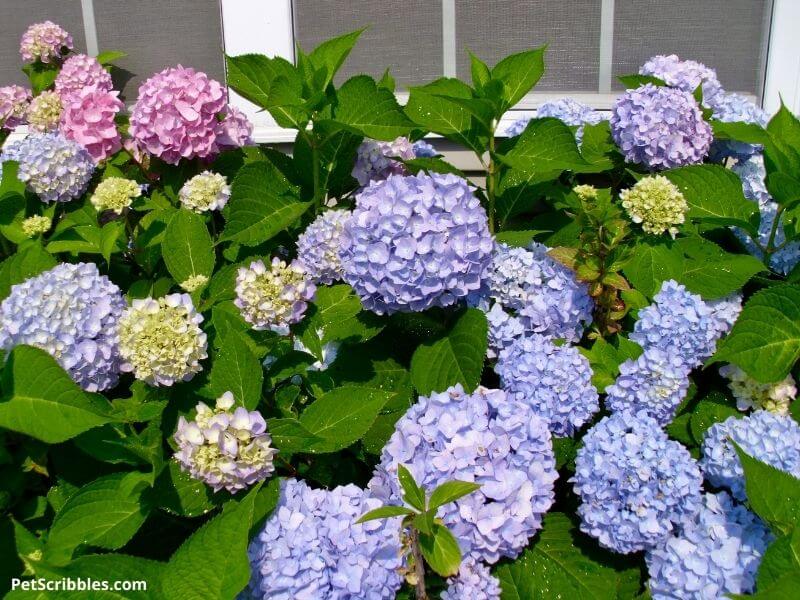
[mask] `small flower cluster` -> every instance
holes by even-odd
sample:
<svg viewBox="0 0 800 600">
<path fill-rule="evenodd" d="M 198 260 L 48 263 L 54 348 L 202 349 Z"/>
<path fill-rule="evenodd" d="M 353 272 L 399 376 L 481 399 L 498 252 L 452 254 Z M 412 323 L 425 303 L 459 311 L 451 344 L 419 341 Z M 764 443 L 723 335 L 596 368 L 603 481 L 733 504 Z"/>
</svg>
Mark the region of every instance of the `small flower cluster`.
<svg viewBox="0 0 800 600">
<path fill-rule="evenodd" d="M 352 215 L 351 211 L 337 210 L 327 210 L 317 217 L 297 239 L 297 256 L 308 274 L 319 284 L 329 285 L 342 279 L 343 272 L 339 255 L 339 248 L 345 224 Z"/>
<path fill-rule="evenodd" d="M 125 107 L 118 97 L 119 92 L 107 90 L 98 86 L 88 86 L 70 95 L 67 100 L 61 115 L 60 128 L 66 137 L 79 143 L 85 148 L 96 162 L 104 161 L 122 148 L 121 137 L 116 125 L 116 116 Z"/>
<path fill-rule="evenodd" d="M 203 288 L 208 283 L 209 279 L 208 277 L 202 274 L 197 274 L 192 276 L 180 283 L 180 287 L 185 291 L 191 293 Z"/>
<path fill-rule="evenodd" d="M 642 224 L 643 231 L 657 235 L 667 232 L 674 238 L 678 231 L 678 226 L 684 223 L 688 205 L 686 199 L 677 187 L 670 180 L 663 176 L 658 175 L 641 178 L 632 188 L 620 191 L 620 200 L 634 223 Z"/>
<path fill-rule="evenodd" d="M 38 132 L 46 132 L 58 129 L 63 109 L 62 98 L 55 92 L 49 91 L 45 91 L 40 94 L 31 100 L 27 110 L 26 120 L 31 130 Z"/>
<path fill-rule="evenodd" d="M 84 54 L 75 54 L 64 61 L 54 83 L 54 90 L 64 99 L 80 92 L 84 89 L 92 87 L 96 90 L 110 92 L 113 88 L 112 78 L 109 72 L 94 58 Z"/>
<path fill-rule="evenodd" d="M 464 556 L 494 564 L 501 557 L 514 557 L 525 547 L 529 539 L 541 528 L 542 518 L 554 500 L 553 486 L 557 476 L 550 434 L 546 421 L 533 414 L 530 407 L 507 396 L 503 391 L 480 388 L 469 395 L 458 385 L 443 392 L 420 398 L 396 424 L 394 433 L 382 451 L 380 462 L 368 487 L 375 496 L 389 503 L 397 503 L 401 497 L 397 474 L 398 465 L 405 465 L 423 489 L 432 489 L 446 481 L 456 479 L 481 484 L 480 489 L 439 509 L 438 515 L 455 536 Z"/>
<path fill-rule="evenodd" d="M 189 421 L 180 416 L 174 438 L 179 450 L 174 455 L 180 466 L 194 478 L 203 481 L 217 491 L 224 489 L 235 493 L 269 477 L 274 472 L 273 459 L 278 450 L 271 447 L 271 441 L 264 418 L 258 411 L 249 411 L 241 406 L 233 410 L 234 396 L 230 391 L 217 398 L 214 410 L 202 402 L 197 404 L 195 420 Z"/>
<path fill-rule="evenodd" d="M 154 386 L 170 386 L 179 381 L 187 381 L 203 369 L 199 362 L 207 357 L 207 337 L 200 327 L 204 317 L 194 309 L 190 296 L 183 294 L 171 294 L 158 299 L 149 298 L 133 300 L 130 307 L 124 312 L 119 321 L 120 352 L 123 362 L 120 369 L 125 372 L 132 372 L 136 378 Z"/>
<path fill-rule="evenodd" d="M 735 498 L 742 501 L 746 499 L 744 473 L 740 460 L 732 443 L 738 444 L 742 450 L 754 458 L 800 478 L 800 426 L 790 417 L 759 410 L 743 418 L 730 417 L 724 421 L 713 425 L 706 432 L 702 447 L 702 457 L 700 464 L 706 479 L 714 486 L 729 489 Z"/>
<path fill-rule="evenodd" d="M 582 501 L 578 511 L 582 521 L 580 530 L 598 539 L 601 545 L 618 553 L 629 553 L 654 548 L 673 532 L 678 524 L 695 514 L 700 507 L 702 478 L 697 463 L 680 443 L 669 439 L 658 423 L 644 412 L 623 411 L 604 418 L 588 431 L 577 454 L 575 466 L 574 489 Z"/>
<path fill-rule="evenodd" d="M 490 260 L 493 243 L 488 227 L 487 215 L 467 181 L 452 174 L 421 174 L 411 176 L 390 175 L 386 180 L 372 183 L 359 194 L 352 217 L 345 223 L 341 238 L 340 257 L 345 282 L 351 285 L 360 297 L 365 308 L 381 315 L 401 311 L 421 311 L 434 306 L 450 306 L 480 289 L 484 272 Z"/>
<path fill-rule="evenodd" d="M 18 177 L 45 203 L 56 202 L 66 202 L 83 195 L 95 170 L 95 164 L 87 150 L 77 143 L 67 139 L 62 134 L 54 133 L 32 134 L 21 140 L 7 145 L 0 156 L 0 161 L 13 160 L 19 163 Z"/>
<path fill-rule="evenodd" d="M 669 537 L 661 544 L 647 553 L 646 559 L 650 576 L 649 587 L 654 600 L 664 600 L 678 598 L 705 600 L 727 597 L 731 594 L 747 594 L 753 592 L 757 570 L 767 547 L 774 538 L 765 524 L 756 516 L 742 506 L 735 504 L 725 492 L 704 495 L 702 507 L 694 517 L 683 522 L 677 534 Z"/>
<path fill-rule="evenodd" d="M 53 268 L 12 287 L 9 295 L 0 305 L 0 347 L 7 351 L 20 344 L 36 346 L 52 355 L 58 362 L 83 389 L 90 391 L 106 390 L 117 384 L 120 367 L 120 357 L 116 332 L 117 324 L 125 307 L 125 302 L 119 288 L 102 275 L 93 263 L 62 263 Z"/>
<path fill-rule="evenodd" d="M 31 25 L 23 34 L 20 43 L 20 55 L 25 62 L 31 62 L 40 61 L 44 63 L 52 62 L 60 59 L 69 51 L 73 50 L 73 37 L 60 26 L 48 20 L 43 22 Z"/>
<path fill-rule="evenodd" d="M 289 264 L 275 257 L 268 269 L 261 260 L 252 262 L 247 268 L 239 268 L 235 285 L 236 297 L 235 304 L 239 309 L 242 316 L 255 330 L 271 330 L 281 335 L 288 335 L 290 326 L 300 321 L 304 315 L 309 302 L 313 300 L 316 292 L 316 286 L 311 281 L 302 264 L 297 261 Z"/>
<path fill-rule="evenodd" d="M 205 171 L 188 180 L 179 191 L 179 198 L 182 205 L 190 210 L 200 213 L 209 211 L 222 210 L 230 198 L 230 188 L 225 177 L 221 174 Z"/>
<path fill-rule="evenodd" d="M 248 551 L 252 573 L 248 591 L 250 597 L 258 599 L 280 598 L 393 600 L 402 584 L 402 578 L 399 573 L 402 563 L 398 532 L 399 519 L 374 520 L 359 524 L 355 523 L 363 514 L 381 506 L 381 502 L 352 484 L 328 491 L 311 489 L 302 481 L 287 479 L 282 482 L 279 502 L 261 531 L 251 543 Z"/>
<path fill-rule="evenodd" d="M 109 177 L 104 179 L 98 184 L 90 198 L 90 202 L 98 212 L 109 210 L 117 214 L 121 214 L 123 210 L 129 207 L 135 198 L 140 197 L 142 193 L 141 186 L 134 181 L 120 177 Z"/>
<path fill-rule="evenodd" d="M 576 134 L 576 141 L 580 144 L 582 140 L 585 125 L 597 125 L 607 118 L 600 112 L 587 105 L 570 98 L 563 98 L 557 100 L 546 102 L 539 106 L 536 112 L 536 118 L 550 117 L 558 119 L 570 126 L 577 127 Z M 528 116 L 517 120 L 507 129 L 506 135 L 510 137 L 521 134 L 534 117 Z"/>
<path fill-rule="evenodd" d="M 23 220 L 21 226 L 23 233 L 30 238 L 46 233 L 52 227 L 52 219 L 49 217 L 41 215 L 34 215 Z"/>
<path fill-rule="evenodd" d="M 797 390 L 793 376 L 787 375 L 781 382 L 764 384 L 757 381 L 752 378 L 736 365 L 725 365 L 719 369 L 720 374 L 728 379 L 728 385 L 737 403 L 737 408 L 742 411 L 753 410 L 763 410 L 782 415 L 788 415 L 790 403 L 794 400 L 797 394 Z"/>
<path fill-rule="evenodd" d="M 26 116 L 31 98 L 31 90 L 18 85 L 0 86 L 0 129 L 12 130 L 26 122 Z"/>
<path fill-rule="evenodd" d="M 492 575 L 488 567 L 481 563 L 468 559 L 462 562 L 457 576 L 452 578 L 448 579 L 448 587 L 441 595 L 441 600 L 500 600 L 501 590 L 499 580 Z"/>
<path fill-rule="evenodd" d="M 663 81 L 669 86 L 693 94 L 697 88 L 702 86 L 702 91 L 704 104 L 711 104 L 722 90 L 716 71 L 701 63 L 691 60 L 681 60 L 678 56 L 674 55 L 659 55 L 653 57 L 640 67 L 639 74 L 657 77 Z"/>
</svg>

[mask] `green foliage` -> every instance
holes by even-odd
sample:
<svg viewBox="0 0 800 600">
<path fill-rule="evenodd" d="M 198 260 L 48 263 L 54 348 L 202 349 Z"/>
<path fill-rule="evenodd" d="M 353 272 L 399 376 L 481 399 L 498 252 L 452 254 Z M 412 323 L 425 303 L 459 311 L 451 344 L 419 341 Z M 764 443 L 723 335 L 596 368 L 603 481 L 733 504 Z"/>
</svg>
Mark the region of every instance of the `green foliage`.
<svg viewBox="0 0 800 600">
<path fill-rule="evenodd" d="M 202 217 L 193 212 L 186 209 L 182 209 L 175 212 L 168 224 L 164 233 L 162 248 L 163 257 L 168 271 L 176 281 L 182 283 L 193 277 L 200 275 L 209 278 L 213 273 L 215 261 L 213 241 Z"/>
</svg>

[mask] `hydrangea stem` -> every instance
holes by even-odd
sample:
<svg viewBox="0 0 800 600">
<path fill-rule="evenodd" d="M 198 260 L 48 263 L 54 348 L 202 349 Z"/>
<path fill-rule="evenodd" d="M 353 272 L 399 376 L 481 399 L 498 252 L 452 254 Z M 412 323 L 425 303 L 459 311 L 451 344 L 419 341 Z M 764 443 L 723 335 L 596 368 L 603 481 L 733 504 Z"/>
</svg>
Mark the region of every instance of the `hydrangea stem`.
<svg viewBox="0 0 800 600">
<path fill-rule="evenodd" d="M 489 140 L 489 160 L 487 170 L 487 184 L 486 188 L 488 201 L 488 216 L 490 233 L 495 234 L 495 214 L 496 210 L 495 206 L 496 184 L 496 165 L 494 157 L 495 145 L 495 132 L 493 127 Z"/>
<path fill-rule="evenodd" d="M 426 589 L 424 561 L 419 544 L 419 533 L 412 527 L 409 534 L 411 549 L 414 564 L 415 584 L 415 595 L 417 600 L 429 600 Z"/>
</svg>

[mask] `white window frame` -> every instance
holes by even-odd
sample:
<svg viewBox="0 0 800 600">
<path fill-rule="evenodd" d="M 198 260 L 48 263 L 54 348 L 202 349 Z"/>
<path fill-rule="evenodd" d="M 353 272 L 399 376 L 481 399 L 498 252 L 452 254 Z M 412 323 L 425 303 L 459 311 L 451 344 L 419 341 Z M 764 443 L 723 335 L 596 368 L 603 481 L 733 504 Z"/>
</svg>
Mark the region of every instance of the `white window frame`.
<svg viewBox="0 0 800 600">
<path fill-rule="evenodd" d="M 248 53 L 257 53 L 269 56 L 281 56 L 294 63 L 294 32 L 292 0 L 220 0 L 225 54 L 233 56 Z M 800 0 L 773 0 L 773 12 L 770 20 L 762 106 L 771 114 L 777 110 L 781 98 L 794 113 L 800 112 L 800 39 L 795 28 L 800 21 Z M 569 96 L 601 110 L 609 110 L 618 94 L 611 92 L 612 74 L 613 28 L 614 0 L 599 0 L 601 4 L 600 45 L 598 92 L 570 92 Z M 254 137 L 258 142 L 275 143 L 294 141 L 295 132 L 278 126 L 267 113 L 231 91 L 231 102 L 245 112 L 254 123 Z M 443 75 L 455 75 L 455 0 L 441 0 L 443 13 L 444 66 Z M 537 107 L 546 101 L 564 97 L 564 92 L 532 92 L 502 118 L 498 131 L 502 134 L 513 121 L 521 117 L 534 114 Z M 408 94 L 398 93 L 400 103 L 405 103 Z"/>
</svg>

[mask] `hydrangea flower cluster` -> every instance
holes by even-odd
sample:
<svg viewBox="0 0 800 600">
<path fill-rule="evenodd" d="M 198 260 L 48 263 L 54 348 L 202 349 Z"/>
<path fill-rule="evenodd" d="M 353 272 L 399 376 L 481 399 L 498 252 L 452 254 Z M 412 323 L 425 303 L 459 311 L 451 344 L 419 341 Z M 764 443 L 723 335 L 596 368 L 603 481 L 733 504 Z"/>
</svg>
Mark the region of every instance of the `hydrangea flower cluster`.
<svg viewBox="0 0 800 600">
<path fill-rule="evenodd" d="M 191 293 L 203 288 L 208 283 L 209 279 L 208 277 L 202 274 L 197 274 L 190 277 L 179 284 L 181 288 L 187 292 Z"/>
<path fill-rule="evenodd" d="M 66 137 L 79 143 L 85 148 L 96 162 L 104 161 L 122 148 L 121 137 L 115 122 L 116 116 L 125 107 L 115 91 L 109 91 L 96 87 L 87 87 L 68 96 L 61 117 L 61 130 Z"/>
<path fill-rule="evenodd" d="M 229 200 L 231 191 L 226 179 L 222 174 L 205 171 L 188 180 L 179 191 L 179 198 L 182 206 L 199 213 L 217 210 L 222 210 Z"/>
<path fill-rule="evenodd" d="M 577 512 L 582 519 L 581 530 L 598 539 L 601 545 L 619 553 L 629 553 L 655 547 L 674 531 L 676 525 L 695 514 L 700 507 L 702 478 L 697 463 L 680 443 L 669 439 L 658 423 L 644 412 L 623 411 L 604 418 L 588 431 L 577 454 L 574 487 L 582 502 Z"/>
<path fill-rule="evenodd" d="M 199 362 L 207 357 L 207 337 L 200 327 L 204 317 L 195 310 L 189 294 L 171 294 L 158 299 L 135 299 L 119 320 L 120 353 L 123 360 L 121 367 L 122 372 L 132 372 L 135 377 L 153 386 L 170 386 L 179 381 L 187 381 L 203 369 Z"/>
<path fill-rule="evenodd" d="M 18 85 L 9 85 L 0 87 L 0 129 L 13 130 L 18 126 L 25 124 L 28 107 L 32 96 L 30 90 Z"/>
<path fill-rule="evenodd" d="M 372 181 L 378 181 L 386 179 L 391 174 L 405 175 L 407 172 L 401 160 L 409 160 L 416 157 L 412 143 L 406 137 L 399 137 L 391 142 L 386 142 L 367 139 L 357 149 L 356 161 L 351 174 L 361 186 L 366 186 Z"/>
<path fill-rule="evenodd" d="M 339 256 L 339 249 L 342 232 L 347 221 L 352 215 L 351 211 L 337 210 L 327 210 L 317 217 L 297 239 L 297 255 L 299 260 L 304 266 L 307 273 L 319 284 L 329 285 L 342 278 L 342 268 Z"/>
<path fill-rule="evenodd" d="M 591 382 L 592 372 L 587 359 L 573 346 L 556 346 L 549 338 L 534 334 L 520 338 L 500 352 L 495 369 L 500 377 L 504 389 L 508 395 L 530 406 L 535 414 L 547 420 L 553 434 L 560 437 L 571 436 L 599 410 L 598 394 Z"/>
<path fill-rule="evenodd" d="M 492 575 L 488 567 L 482 563 L 467 559 L 461 563 L 458 576 L 448 579 L 448 588 L 441 595 L 441 600 L 499 600 L 501 591 L 499 580 Z"/>
<path fill-rule="evenodd" d="M 253 126 L 245 114 L 237 108 L 232 106 L 228 106 L 226 114 L 220 124 L 220 128 L 217 133 L 216 142 L 220 150 L 255 145 L 252 138 Z"/>
<path fill-rule="evenodd" d="M 35 23 L 26 30 L 22 36 L 20 44 L 20 55 L 25 62 L 34 62 L 38 60 L 44 63 L 48 63 L 61 58 L 69 51 L 73 49 L 73 37 L 60 26 L 48 20 L 41 23 Z"/>
<path fill-rule="evenodd" d="M 591 322 L 593 306 L 586 284 L 577 281 L 573 272 L 550 257 L 546 246 L 533 242 L 529 249 L 510 247 L 504 244 L 496 244 L 487 273 L 488 294 L 483 294 L 484 290 L 470 298 L 471 302 L 486 311 L 489 324 L 490 356 L 493 356 L 520 336 L 535 333 L 554 338 L 562 338 L 573 343 L 579 341 L 586 326 Z"/>
<path fill-rule="evenodd" d="M 94 58 L 84 54 L 75 54 L 65 60 L 54 82 L 54 90 L 64 99 L 79 92 L 85 88 L 93 87 L 98 90 L 109 92 L 112 91 L 113 85 L 110 73 Z"/>
<path fill-rule="evenodd" d="M 698 87 L 702 86 L 704 104 L 710 104 L 722 91 L 722 87 L 718 79 L 716 71 L 701 63 L 691 60 L 681 60 L 678 56 L 674 55 L 658 55 L 653 57 L 640 67 L 639 74 L 657 77 L 669 86 L 693 94 Z"/>
<path fill-rule="evenodd" d="M 140 197 L 142 193 L 141 186 L 132 180 L 120 177 L 109 177 L 100 181 L 89 200 L 98 212 L 109 210 L 118 214 L 122 213 L 124 209 L 130 207 L 134 198 Z"/>
<path fill-rule="evenodd" d="M 39 132 L 43 132 L 52 131 L 58 128 L 63 109 L 62 99 L 56 92 L 48 91 L 44 91 L 30 101 L 27 111 L 26 120 L 31 130 Z"/>
<path fill-rule="evenodd" d="M 800 478 L 800 426 L 790 417 L 760 410 L 741 418 L 731 417 L 720 423 L 716 423 L 707 430 L 702 447 L 702 457 L 700 464 L 706 479 L 714 486 L 729 489 L 734 497 L 742 501 L 746 499 L 744 475 L 740 460 L 731 441 L 735 442 L 749 455 L 772 466 Z"/>
<path fill-rule="evenodd" d="M 596 125 L 606 119 L 604 115 L 587 105 L 570 98 L 564 98 L 556 100 L 545 102 L 536 110 L 536 118 L 552 117 L 560 120 L 569 126 L 578 127 L 575 136 L 579 145 L 582 140 L 585 125 Z M 533 117 L 529 116 L 517 120 L 507 129 L 506 135 L 510 137 L 521 134 Z"/>
<path fill-rule="evenodd" d="M 21 226 L 23 233 L 30 238 L 46 233 L 52 225 L 52 219 L 49 217 L 41 215 L 34 215 L 23 220 Z"/>
<path fill-rule="evenodd" d="M 437 156 L 438 152 L 435 147 L 431 144 L 423 140 L 419 140 L 413 143 L 412 147 L 415 158 L 433 157 Z"/>
<path fill-rule="evenodd" d="M 667 232 L 674 238 L 678 231 L 677 225 L 683 224 L 688 210 L 688 204 L 685 198 L 678 188 L 667 178 L 660 175 L 641 178 L 633 187 L 620 192 L 620 197 L 623 206 L 634 223 L 641 224 L 643 231 L 657 235 Z"/>
<path fill-rule="evenodd" d="M 742 506 L 735 504 L 727 494 L 723 492 L 716 494 L 705 494 L 702 507 L 696 515 L 683 523 L 678 534 L 669 537 L 660 545 L 647 553 L 646 559 L 650 576 L 649 588 L 654 600 L 664 600 L 676 598 L 706 600 L 727 597 L 731 594 L 747 594 L 753 592 L 757 570 L 767 547 L 774 538 L 764 523 L 755 515 Z"/>
<path fill-rule="evenodd" d="M 208 158 L 219 152 L 220 137 L 225 145 L 240 137 L 240 116 L 237 112 L 227 124 L 223 125 L 228 110 L 225 87 L 204 73 L 178 65 L 164 70 L 145 81 L 139 88 L 139 94 L 130 116 L 130 134 L 142 149 L 170 164 L 177 164 L 181 159 Z"/>
<path fill-rule="evenodd" d="M 0 305 L 0 347 L 7 351 L 20 344 L 32 345 L 48 352 L 84 390 L 95 392 L 108 389 L 117 384 L 120 367 L 120 359 L 116 331 L 117 324 L 125 307 L 125 302 L 119 288 L 102 275 L 93 263 L 62 263 L 53 268 L 12 287 L 9 295 Z"/>
<path fill-rule="evenodd" d="M 235 287 L 236 295 L 235 304 L 239 309 L 242 316 L 255 330 L 271 330 L 281 335 L 288 335 L 290 325 L 297 323 L 303 318 L 309 302 L 315 298 L 316 287 L 300 262 L 296 261 L 289 264 L 275 257 L 268 269 L 261 260 L 252 262 L 247 268 L 239 268 Z"/>
<path fill-rule="evenodd" d="M 380 502 L 352 484 L 328 491 L 311 489 L 302 481 L 287 479 L 282 482 L 279 502 L 261 531 L 251 543 L 248 551 L 252 572 L 248 596 L 259 599 L 279 598 L 392 600 L 402 585 L 398 519 L 375 520 L 360 524 L 355 523 L 362 515 L 380 506 Z"/>
<path fill-rule="evenodd" d="M 483 275 L 490 260 L 493 243 L 486 213 L 466 180 L 451 174 L 421 174 L 408 176 L 391 175 L 384 181 L 372 183 L 358 195 L 352 218 L 346 222 L 342 233 L 340 256 L 345 281 L 353 287 L 366 309 L 382 314 L 404 311 L 421 311 L 434 306 L 450 306 L 481 288 Z"/>
<path fill-rule="evenodd" d="M 753 379 L 737 366 L 732 364 L 723 366 L 719 370 L 720 374 L 728 379 L 728 386 L 737 402 L 737 408 L 742 411 L 762 409 L 774 413 L 788 416 L 790 403 L 794 400 L 797 394 L 797 390 L 793 376 L 787 375 L 781 382 L 764 384 Z"/>
<path fill-rule="evenodd" d="M 652 84 L 648 84 L 627 91 L 617 99 L 612 109 L 611 126 L 613 138 L 628 162 L 640 164 L 652 170 L 667 169 L 701 162 L 708 152 L 713 138 L 711 126 L 704 121 L 700 108 L 691 93 L 674 88 L 658 87 Z"/>
<path fill-rule="evenodd" d="M 714 118 L 724 122 L 740 122 L 753 123 L 765 127 L 768 121 L 767 112 L 745 97 L 738 94 L 722 92 L 716 96 L 712 104 Z M 715 140 L 711 147 L 710 156 L 714 161 L 721 161 L 728 157 L 734 157 L 740 159 L 744 159 L 761 151 L 761 146 L 732 140 Z"/>
<path fill-rule="evenodd" d="M 278 450 L 271 447 L 271 441 L 264 418 L 258 411 L 249 411 L 241 406 L 233 410 L 235 401 L 232 392 L 225 392 L 216 402 L 214 410 L 201 401 L 196 407 L 196 418 L 188 422 L 184 416 L 180 416 L 174 438 L 179 450 L 173 455 L 181 467 L 194 478 L 204 482 L 213 488 L 215 492 L 224 488 L 230 492 L 235 493 L 269 477 L 274 471 L 273 459 Z"/>
<path fill-rule="evenodd" d="M 525 547 L 529 539 L 541 528 L 543 516 L 554 500 L 553 486 L 557 476 L 550 434 L 546 421 L 533 414 L 530 407 L 507 396 L 503 391 L 480 388 L 468 395 L 458 384 L 443 392 L 420 398 L 397 423 L 394 433 L 382 451 L 381 458 L 369 487 L 375 496 L 389 503 L 400 502 L 401 494 L 397 474 L 398 465 L 405 465 L 423 488 L 432 489 L 446 481 L 456 479 L 481 484 L 480 489 L 454 502 L 442 506 L 437 513 L 457 539 L 464 556 L 494 564 L 500 557 L 514 557 Z"/>
<path fill-rule="evenodd" d="M 82 195 L 86 189 L 95 169 L 95 164 L 87 150 L 77 143 L 67 139 L 58 132 L 39 134 L 32 134 L 21 140 L 7 145 L 0 156 L 0 161 L 13 160 L 19 163 L 18 177 L 45 203 L 56 202 L 67 202 Z"/>
</svg>

